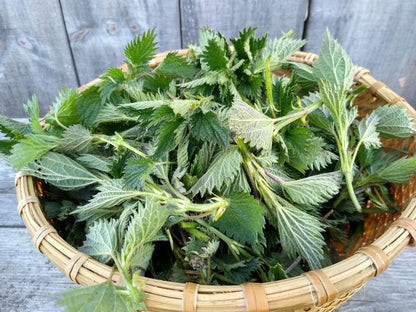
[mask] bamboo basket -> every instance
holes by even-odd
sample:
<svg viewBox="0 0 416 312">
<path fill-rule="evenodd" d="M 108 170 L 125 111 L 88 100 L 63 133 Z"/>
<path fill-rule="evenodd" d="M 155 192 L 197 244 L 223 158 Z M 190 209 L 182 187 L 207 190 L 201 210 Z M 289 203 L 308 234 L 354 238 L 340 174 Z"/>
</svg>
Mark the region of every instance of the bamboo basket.
<svg viewBox="0 0 416 312">
<path fill-rule="evenodd" d="M 212 286 L 169 282 L 138 276 L 139 281 L 146 281 L 142 289 L 148 296 L 145 302 L 149 311 L 158 312 L 179 311 L 190 312 L 225 311 L 229 312 L 306 311 L 326 312 L 331 311 L 347 300 L 363 286 L 367 281 L 383 272 L 394 258 L 408 245 L 416 246 L 416 201 L 415 197 L 415 178 L 408 183 L 392 189 L 396 203 L 402 207 L 402 211 L 395 214 L 372 214 L 366 218 L 364 234 L 358 237 L 352 249 L 346 255 L 345 260 L 319 270 L 308 272 L 296 277 L 269 283 L 250 283 L 234 286 Z M 18 203 L 18 211 L 39 251 L 48 257 L 50 261 L 76 283 L 84 286 L 105 282 L 112 273 L 112 268 L 100 263 L 69 245 L 45 219 L 37 196 L 40 196 L 39 184 L 35 178 L 27 175 L 23 172 L 18 172 L 15 181 Z M 356 83 L 365 85 L 369 88 L 360 94 L 354 104 L 358 105 L 360 114 L 364 115 L 380 105 L 390 104 L 403 106 L 416 121 L 416 111 L 402 98 L 371 76 L 368 70 L 361 67 L 356 67 L 354 77 Z M 416 155 L 416 136 L 408 139 L 388 140 L 384 142 L 389 146 L 408 150 L 411 154 Z M 297 52 L 288 60 L 311 65 L 318 57 L 315 53 Z M 150 63 L 151 68 L 157 66 L 167 53 L 160 53 Z M 122 286 L 122 280 L 117 271 L 112 278 L 114 284 Z M 79 89 L 82 90 L 100 80 L 98 78 Z M 185 55 L 188 50 L 179 50 L 178 55 Z"/>
</svg>

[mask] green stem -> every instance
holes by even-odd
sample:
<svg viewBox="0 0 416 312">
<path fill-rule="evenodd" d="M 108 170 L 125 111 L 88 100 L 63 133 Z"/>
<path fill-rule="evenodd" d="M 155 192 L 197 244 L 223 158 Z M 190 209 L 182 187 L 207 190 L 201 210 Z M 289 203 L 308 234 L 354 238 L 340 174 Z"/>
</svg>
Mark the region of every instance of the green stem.
<svg viewBox="0 0 416 312">
<path fill-rule="evenodd" d="M 271 114 L 273 118 L 276 118 L 275 111 L 275 109 L 273 101 L 273 97 L 272 88 L 271 79 L 270 62 L 271 56 L 270 54 L 267 58 L 266 63 L 266 87 L 268 103 L 269 105 Z"/>
</svg>

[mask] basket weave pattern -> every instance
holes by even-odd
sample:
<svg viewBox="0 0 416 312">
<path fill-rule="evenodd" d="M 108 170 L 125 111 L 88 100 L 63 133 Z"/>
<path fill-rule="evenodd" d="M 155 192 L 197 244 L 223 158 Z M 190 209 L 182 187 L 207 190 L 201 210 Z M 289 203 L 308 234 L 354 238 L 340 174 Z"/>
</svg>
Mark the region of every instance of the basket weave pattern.
<svg viewBox="0 0 416 312">
<path fill-rule="evenodd" d="M 373 214 L 366 219 L 364 234 L 358 237 L 353 248 L 349 252 L 345 260 L 320 270 L 309 272 L 296 277 L 274 282 L 260 284 L 255 283 L 233 286 L 216 286 L 176 283 L 142 277 L 138 279 L 147 281 L 142 289 L 148 296 L 146 304 L 149 311 L 183 311 L 187 312 L 204 311 L 252 312 L 257 311 L 315 311 L 324 312 L 331 311 L 347 300 L 369 280 L 384 271 L 392 260 L 408 245 L 416 245 L 416 200 L 414 196 L 416 190 L 415 179 L 408 183 L 394 188 L 395 202 L 403 208 L 401 213 L 393 214 Z M 85 286 L 106 281 L 112 272 L 112 268 L 100 263 L 75 249 L 62 239 L 44 217 L 38 198 L 42 192 L 36 179 L 19 171 L 15 179 L 18 204 L 18 211 L 39 251 L 47 256 L 51 262 L 76 283 Z M 368 89 L 360 94 L 354 104 L 359 106 L 360 115 L 365 115 L 380 105 L 391 104 L 403 106 L 416 120 L 416 112 L 406 101 L 370 75 L 369 71 L 361 67 L 356 67 L 354 79 L 357 83 L 366 85 Z M 408 150 L 410 154 L 416 155 L 416 141 L 414 136 L 410 139 L 388 140 L 384 143 L 389 146 Z M 311 65 L 318 57 L 315 53 L 297 52 L 288 60 Z M 168 53 L 160 53 L 149 64 L 154 68 Z M 122 285 L 122 280 L 117 271 L 112 278 L 115 284 Z M 99 78 L 80 88 L 81 91 L 88 86 L 97 82 Z M 188 50 L 180 50 L 178 55 L 185 55 Z"/>
</svg>

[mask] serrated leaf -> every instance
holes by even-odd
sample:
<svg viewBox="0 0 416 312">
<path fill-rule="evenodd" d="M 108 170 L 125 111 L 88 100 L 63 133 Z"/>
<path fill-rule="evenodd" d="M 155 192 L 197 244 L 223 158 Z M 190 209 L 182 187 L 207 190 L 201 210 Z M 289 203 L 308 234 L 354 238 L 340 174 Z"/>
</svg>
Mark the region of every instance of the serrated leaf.
<svg viewBox="0 0 416 312">
<path fill-rule="evenodd" d="M 406 111 L 406 110 L 400 107 L 391 105 L 383 105 L 385 106 L 380 106 L 373 112 L 379 117 L 379 121 L 377 125 L 377 130 L 382 137 L 389 138 L 403 138 L 411 136 L 415 131 L 413 127 L 414 125 L 410 116 Z"/>
<path fill-rule="evenodd" d="M 373 112 L 367 116 L 363 119 L 358 122 L 358 130 L 359 138 L 360 142 L 364 144 L 366 148 L 370 149 L 371 148 L 379 148 L 381 145 L 377 130 L 377 126 L 379 122 L 379 117 Z"/>
<path fill-rule="evenodd" d="M 74 213 L 79 215 L 79 220 L 85 220 L 90 219 L 94 220 L 104 216 L 111 216 L 120 211 L 121 209 L 117 206 L 140 195 L 139 191 L 128 189 L 126 188 L 123 180 L 119 179 L 112 179 L 110 180 L 102 181 L 97 188 L 98 192 L 86 205 L 78 206 Z"/>
<path fill-rule="evenodd" d="M 100 97 L 99 90 L 99 86 L 93 85 L 82 91 L 77 98 L 75 105 L 76 109 L 76 113 L 79 117 L 79 120 L 87 127 L 91 127 L 93 126 L 98 115 L 104 104 Z"/>
<path fill-rule="evenodd" d="M 196 68 L 188 63 L 184 57 L 177 55 L 177 52 L 169 52 L 160 64 L 155 68 L 153 72 L 159 75 L 163 75 L 176 78 L 183 78 L 190 79 L 196 74 L 197 70 Z"/>
<path fill-rule="evenodd" d="M 92 154 L 84 154 L 76 158 L 76 161 L 86 168 L 89 168 L 97 170 L 104 172 L 110 172 L 112 164 L 110 160 L 103 156 Z"/>
<path fill-rule="evenodd" d="M 156 49 L 157 49 L 155 40 L 156 36 L 155 31 L 155 27 L 153 29 L 143 33 L 140 37 L 140 33 L 137 38 L 128 43 L 124 50 L 126 58 L 128 58 L 132 65 L 136 67 L 141 66 L 146 66 L 148 63 L 154 56 Z"/>
<path fill-rule="evenodd" d="M 225 184 L 229 184 L 235 177 L 238 173 L 243 159 L 236 146 L 233 146 L 228 149 L 219 153 L 212 162 L 208 169 L 196 183 L 192 187 L 189 191 L 191 194 L 195 195 L 199 192 L 203 197 L 205 193 L 211 194 L 214 188 L 220 189 Z"/>
<path fill-rule="evenodd" d="M 117 221 L 115 219 L 105 220 L 102 219 L 94 222 L 89 228 L 83 246 L 80 247 L 79 250 L 91 256 L 98 261 L 105 264 L 109 262 L 116 253 L 118 249 L 118 238 L 116 228 Z"/>
<path fill-rule="evenodd" d="M 71 126 L 64 130 L 62 134 L 62 138 L 58 147 L 57 150 L 64 153 L 75 153 L 82 154 L 89 153 L 92 148 L 92 143 L 91 132 L 86 128 L 80 124 L 76 124 Z"/>
<path fill-rule="evenodd" d="M 144 186 L 147 178 L 155 166 L 155 163 L 150 159 L 129 159 L 127 162 L 124 173 L 125 173 L 124 177 L 126 185 L 127 185 L 131 188 L 141 190 Z"/>
<path fill-rule="evenodd" d="M 324 38 L 322 42 L 319 54 L 319 59 L 313 63 L 313 72 L 318 79 L 326 80 L 338 86 L 344 87 L 345 90 L 351 87 L 353 83 L 354 71 L 354 66 L 348 55 L 337 41 L 332 36 L 327 29 Z"/>
<path fill-rule="evenodd" d="M 303 90 L 312 90 L 316 88 L 317 86 L 317 79 L 314 74 L 313 72 L 313 68 L 310 66 L 306 64 L 294 62 L 293 61 L 290 65 L 293 71 L 296 75 L 299 85 L 301 86 Z"/>
<path fill-rule="evenodd" d="M 416 157 L 404 158 L 404 157 L 393 161 L 387 162 L 381 162 L 382 166 L 376 167 L 365 180 L 368 182 L 380 182 L 391 183 L 395 184 L 404 183 L 408 182 L 412 175 L 414 175 L 416 171 Z"/>
<path fill-rule="evenodd" d="M 279 206 L 275 207 L 280 240 L 284 252 L 290 257 L 294 259 L 299 254 L 308 264 L 311 270 L 320 269 L 321 267 L 321 261 L 323 258 L 323 248 L 325 242 L 321 233 L 323 230 L 323 226 L 316 217 L 312 216 L 279 198 Z"/>
<path fill-rule="evenodd" d="M 126 114 L 121 110 L 120 111 L 119 107 L 109 103 L 108 103 L 103 107 L 102 107 L 96 118 L 93 125 L 97 126 L 103 123 L 129 122 L 133 121 L 137 121 L 137 117 L 133 117 Z"/>
<path fill-rule="evenodd" d="M 217 43 L 217 40 L 213 39 L 208 39 L 207 45 L 204 46 L 204 49 L 200 57 L 202 63 L 204 63 L 209 69 L 214 71 L 227 69 L 227 66 L 228 60 L 225 54 L 225 51 L 223 51 L 221 46 Z"/>
<path fill-rule="evenodd" d="M 280 185 L 285 195 L 289 197 L 293 202 L 306 205 L 318 205 L 327 201 L 336 195 L 339 191 L 342 181 L 342 176 L 341 172 L 337 171 L 338 172 L 323 173 L 296 180 L 286 181 L 282 182 Z"/>
<path fill-rule="evenodd" d="M 330 164 L 331 164 L 335 161 L 338 161 L 339 159 L 338 155 L 328 150 L 324 149 L 320 150 L 320 154 L 314 161 L 310 163 L 309 168 L 309 169 L 313 170 L 317 170 L 319 171 L 325 168 Z"/>
<path fill-rule="evenodd" d="M 24 110 L 28 113 L 30 117 L 29 122 L 30 120 L 30 126 L 31 130 L 35 133 L 41 134 L 43 133 L 43 129 L 39 121 L 39 108 L 38 101 L 36 95 L 33 95 L 31 100 L 28 100 L 27 104 L 24 105 Z"/>
<path fill-rule="evenodd" d="M 258 269 L 262 262 L 259 258 L 255 257 L 252 258 L 248 260 L 246 260 L 241 261 L 237 264 L 240 264 L 231 269 L 224 272 L 225 277 L 226 277 L 234 282 L 238 284 L 242 284 L 247 282 L 254 271 Z"/>
<path fill-rule="evenodd" d="M 232 237 L 236 240 L 242 243 L 254 244 L 262 232 L 265 220 L 264 219 L 264 211 L 262 206 L 260 206 L 256 199 L 247 193 L 237 193 L 226 196 L 230 199 L 230 204 L 226 209 L 224 213 L 213 225 L 223 232 L 229 237 Z"/>
<path fill-rule="evenodd" d="M 77 106 L 76 107 L 78 92 L 74 89 L 69 89 L 65 87 L 60 92 L 49 112 L 45 118 L 47 122 L 52 124 L 57 125 L 61 124 L 65 126 L 69 126 L 78 123 Z"/>
<path fill-rule="evenodd" d="M 190 119 L 191 131 L 192 134 L 196 139 L 204 141 L 212 141 L 226 148 L 229 146 L 230 137 L 229 136 L 229 131 L 222 126 L 217 116 L 214 112 L 210 111 L 204 114 L 202 110 L 197 110 L 192 114 Z"/>
<path fill-rule="evenodd" d="M 240 99 L 235 99 L 230 110 L 230 116 L 229 123 L 231 130 L 235 132 L 237 136 L 241 137 L 249 145 L 258 149 L 270 150 L 272 145 L 274 126 L 273 128 L 274 121 L 270 118 L 255 109 Z"/>
<path fill-rule="evenodd" d="M 0 131 L 8 137 L 14 139 L 18 140 L 23 138 L 28 134 L 29 130 L 29 125 L 26 123 L 22 122 L 0 115 Z"/>
<path fill-rule="evenodd" d="M 182 134 L 184 130 L 185 124 L 183 118 L 176 118 L 172 121 L 166 122 L 157 130 L 158 138 L 156 146 L 157 146 L 155 151 L 153 155 L 155 158 L 159 158 L 174 149 L 179 143 L 182 137 Z"/>
<path fill-rule="evenodd" d="M 34 176 L 42 179 L 63 190 L 75 190 L 104 180 L 102 178 L 95 175 L 73 160 L 61 154 L 53 152 L 48 152 L 37 160 L 28 164 L 24 169 L 24 171 Z"/>
<path fill-rule="evenodd" d="M 109 281 L 103 283 L 85 287 L 77 288 L 61 293 L 62 298 L 56 303 L 66 306 L 66 312 L 130 312 L 138 310 L 146 310 L 145 304 L 132 301 L 131 298 L 121 295 L 120 290 L 124 290 L 124 288 L 115 286 Z"/>
<path fill-rule="evenodd" d="M 30 134 L 13 146 L 11 150 L 11 156 L 9 157 L 9 161 L 15 169 L 20 169 L 26 165 L 30 162 L 40 157 L 52 149 L 58 146 L 60 141 L 59 138 L 52 136 L 40 134 Z"/>
</svg>

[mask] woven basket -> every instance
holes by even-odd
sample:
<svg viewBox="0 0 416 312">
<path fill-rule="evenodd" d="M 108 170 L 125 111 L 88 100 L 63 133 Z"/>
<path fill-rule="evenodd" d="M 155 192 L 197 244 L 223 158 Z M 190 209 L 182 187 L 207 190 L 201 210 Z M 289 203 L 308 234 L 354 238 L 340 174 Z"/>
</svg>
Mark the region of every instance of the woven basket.
<svg viewBox="0 0 416 312">
<path fill-rule="evenodd" d="M 251 283 L 235 286 L 212 286 L 169 282 L 143 277 L 138 278 L 146 281 L 143 290 L 148 296 L 145 302 L 149 311 L 188 311 L 250 311 L 331 311 L 347 300 L 369 280 L 384 271 L 392 260 L 408 245 L 416 246 L 416 219 L 415 178 L 408 183 L 394 188 L 395 203 L 402 206 L 402 212 L 395 214 L 369 214 L 365 222 L 365 233 L 358 237 L 353 247 L 346 256 L 345 260 L 320 270 L 312 271 L 293 278 L 269 283 Z M 38 198 L 40 190 L 36 179 L 18 171 L 16 178 L 16 187 L 19 213 L 40 252 L 46 255 L 53 264 L 60 269 L 72 280 L 82 286 L 105 282 L 112 273 L 112 268 L 96 261 L 75 249 L 62 239 L 44 217 Z M 357 83 L 366 85 L 368 89 L 360 94 L 355 103 L 359 108 L 360 115 L 364 115 L 380 105 L 391 104 L 403 106 L 416 120 L 416 112 L 406 101 L 370 75 L 368 70 L 356 66 L 354 79 Z M 416 136 L 408 139 L 386 140 L 385 144 L 397 148 L 408 150 L 411 154 L 416 155 Z M 288 60 L 310 65 L 318 58 L 317 54 L 297 52 Z M 149 63 L 153 68 L 165 57 L 167 53 L 160 53 Z M 117 271 L 112 277 L 114 284 L 123 285 L 120 276 Z M 88 86 L 97 82 L 99 78 L 80 88 L 81 91 Z M 188 50 L 180 50 L 178 55 L 185 55 Z"/>
</svg>

